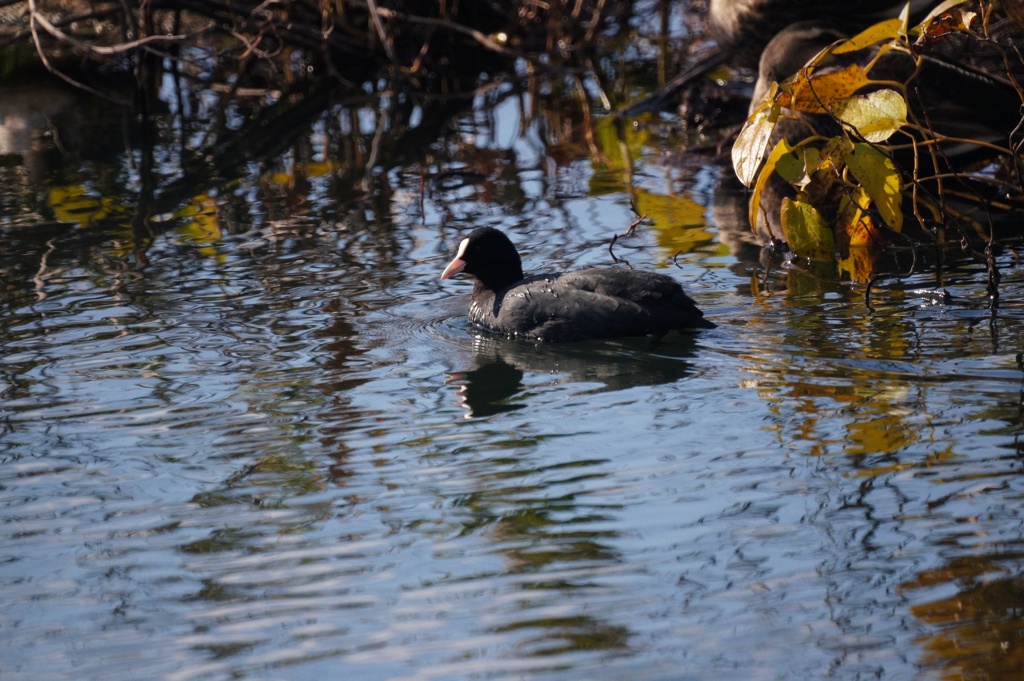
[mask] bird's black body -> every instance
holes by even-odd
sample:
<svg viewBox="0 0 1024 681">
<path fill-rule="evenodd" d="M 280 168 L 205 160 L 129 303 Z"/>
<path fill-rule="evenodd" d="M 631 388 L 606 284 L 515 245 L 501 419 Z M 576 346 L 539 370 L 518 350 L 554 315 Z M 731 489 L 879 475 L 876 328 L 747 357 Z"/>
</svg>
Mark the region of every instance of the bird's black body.
<svg viewBox="0 0 1024 681">
<path fill-rule="evenodd" d="M 468 319 L 475 325 L 493 333 L 550 342 L 575 341 L 602 338 L 653 335 L 660 336 L 672 330 L 715 328 L 673 278 L 658 273 L 618 268 L 591 268 L 565 273 L 543 274 L 524 279 L 520 259 L 512 242 L 501 232 L 492 228 L 479 228 L 463 241 L 456 257 L 442 275 L 442 280 L 462 271 L 476 277 Z"/>
</svg>

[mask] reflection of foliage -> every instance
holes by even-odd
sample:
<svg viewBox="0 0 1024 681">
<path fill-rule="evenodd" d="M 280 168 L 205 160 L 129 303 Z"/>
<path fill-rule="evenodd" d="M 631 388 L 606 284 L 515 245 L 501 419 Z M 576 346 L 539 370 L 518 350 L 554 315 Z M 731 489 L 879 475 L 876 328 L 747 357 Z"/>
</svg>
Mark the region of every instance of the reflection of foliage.
<svg viewBox="0 0 1024 681">
<path fill-rule="evenodd" d="M 473 106 L 484 109 L 519 97 L 525 117 L 547 120 L 546 150 L 560 165 L 595 153 L 587 94 L 597 91 L 606 103 L 601 74 L 591 76 L 593 48 L 627 28 L 631 2 L 611 7 L 601 1 L 541 6 L 535 3 L 458 3 L 363 1 L 266 3 L 256 0 L 199 2 L 119 3 L 98 6 L 82 1 L 16 0 L 0 4 L 0 43 L 12 54 L 34 54 L 40 67 L 95 94 L 123 103 L 129 136 L 118 130 L 107 150 L 118 148 L 122 140 L 140 152 L 128 162 L 139 174 L 137 214 L 129 200 L 126 218 L 142 241 L 165 225 L 159 220 L 187 218 L 188 204 L 214 195 L 223 204 L 227 186 L 248 174 L 265 171 L 274 188 L 301 200 L 312 184 L 333 185 L 334 196 L 372 199 L 371 213 L 386 217 L 393 169 L 419 166 L 424 177 L 453 171 L 474 173 L 489 180 L 510 168 L 508 159 L 476 142 L 452 120 Z M 72 124 L 61 111 L 47 117 L 64 141 Z M 96 180 L 83 184 L 83 194 L 105 196 L 113 191 Z M 219 227 L 213 219 L 203 230 L 212 235 Z M 481 129 L 494 122 L 482 115 L 476 122 Z M 6 54 L 0 68 L 13 65 Z M 559 97 L 566 89 L 577 98 Z"/>
<path fill-rule="evenodd" d="M 598 650 L 606 651 L 627 648 L 630 631 L 625 627 L 612 625 L 594 617 L 582 616 L 570 616 L 527 620 L 495 628 L 498 632 L 505 633 L 523 630 L 537 630 L 536 634 L 519 645 L 527 650 L 531 656 L 553 656 L 575 651 Z"/>
<path fill-rule="evenodd" d="M 272 3 L 175 0 L 93 6 L 84 0 L 16 0 L 0 5 L 0 43 L 13 53 L 35 57 L 36 67 L 18 75 L 27 80 L 47 70 L 65 80 L 55 89 L 75 103 L 46 111 L 45 171 L 60 168 L 63 186 L 74 188 L 92 203 L 31 199 L 21 219 L 57 218 L 70 224 L 102 226 L 125 237 L 126 255 L 144 260 L 154 237 L 170 229 L 213 256 L 218 241 L 249 230 L 303 228 L 300 216 L 316 213 L 310 225 L 342 225 L 354 235 L 368 227 L 386 234 L 398 202 L 425 213 L 426 199 L 436 199 L 440 225 L 463 222 L 464 199 L 473 192 L 489 204 L 522 209 L 536 193 L 518 168 L 519 149 L 502 147 L 508 138 L 492 110 L 517 111 L 522 131 L 533 125 L 553 170 L 582 162 L 597 168 L 588 194 L 620 194 L 634 189 L 634 161 L 647 153 L 650 130 L 601 125 L 592 108 L 612 109 L 631 87 L 622 75 L 644 69 L 642 57 L 628 63 L 600 56 L 651 38 L 632 19 L 633 4 L 589 0 L 577 3 L 439 3 L 399 0 Z M 669 252 L 689 250 L 711 239 L 704 226 L 703 208 L 681 192 L 642 187 L 633 196 L 658 229 L 658 238 Z M 557 204 L 555 177 L 545 177 L 542 200 Z M 458 190 L 441 178 L 476 178 Z M 116 109 L 94 94 L 125 104 Z M 11 186 L 29 195 L 27 183 Z M 74 91 L 67 80 L 86 87 Z"/>
<path fill-rule="evenodd" d="M 1024 605 L 1024 583 L 1020 578 L 1004 575 L 1009 570 L 989 554 L 953 559 L 939 568 L 924 572 L 901 589 L 905 592 L 917 589 L 958 587 L 953 595 L 912 606 L 913 614 L 936 631 L 923 640 L 926 663 L 945 669 L 942 678 L 956 679 L 971 678 L 1018 678 L 1024 665 L 1024 640 L 1019 613 Z M 1011 563 L 1017 560 L 1017 554 L 1006 556 Z"/>
<path fill-rule="evenodd" d="M 84 227 L 90 227 L 124 215 L 129 210 L 126 206 L 119 204 L 114 198 L 90 195 L 86 188 L 79 186 L 54 186 L 49 189 L 47 201 L 55 218 L 62 221 L 77 223 Z"/>
<path fill-rule="evenodd" d="M 763 225 L 771 238 L 783 238 L 797 255 L 814 260 L 838 260 L 839 269 L 857 281 L 869 279 L 875 255 L 888 247 L 923 239 L 941 246 L 947 225 L 956 228 L 963 243 L 982 241 L 991 246 L 993 232 L 966 226 L 971 205 L 993 210 L 1020 204 L 1021 188 L 1013 162 L 999 166 L 1016 153 L 1007 148 L 1021 99 L 1018 86 L 930 58 L 922 46 L 954 34 L 974 45 L 989 44 L 988 16 L 945 6 L 946 12 L 939 11 L 911 32 L 906 16 L 874 25 L 851 39 L 839 41 L 818 52 L 799 72 L 780 83 L 769 83 L 763 100 L 756 104 L 733 149 L 733 163 L 740 180 L 753 190 L 749 216 L 751 225 Z M 994 112 L 1001 120 L 992 127 L 996 141 L 962 132 L 993 111 L 979 111 L 970 88 L 976 85 L 999 93 L 984 105 L 1008 110 Z M 770 189 L 781 187 L 784 195 L 776 206 L 765 200 Z M 944 120 L 942 108 L 954 109 L 959 121 Z M 783 234 L 772 233 L 771 224 L 777 220 Z M 998 203 L 991 199 L 998 194 L 1005 199 Z"/>
</svg>

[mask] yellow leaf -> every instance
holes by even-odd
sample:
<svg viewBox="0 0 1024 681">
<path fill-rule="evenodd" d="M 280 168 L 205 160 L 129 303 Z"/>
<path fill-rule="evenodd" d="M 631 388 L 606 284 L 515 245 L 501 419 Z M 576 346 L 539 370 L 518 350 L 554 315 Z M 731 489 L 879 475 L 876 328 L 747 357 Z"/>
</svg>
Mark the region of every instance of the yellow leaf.
<svg viewBox="0 0 1024 681">
<path fill-rule="evenodd" d="M 968 0 L 946 0 L 933 8 L 917 28 L 922 29 L 926 29 L 929 24 L 936 18 L 946 13 L 954 7 L 966 3 Z M 1013 18 L 1013 5 L 1021 6 L 1019 0 L 1002 0 L 1001 4 L 1008 15 Z"/>
<path fill-rule="evenodd" d="M 837 266 L 840 273 L 849 276 L 851 280 L 860 283 L 867 283 L 874 274 L 874 263 L 878 255 L 888 242 L 884 235 L 879 231 L 866 211 L 871 206 L 871 199 L 863 188 L 858 187 L 850 195 L 844 196 L 841 201 L 835 229 L 835 234 L 838 256 Z"/>
<path fill-rule="evenodd" d="M 827 166 L 832 169 L 840 169 L 843 165 L 845 157 L 852 151 L 853 143 L 849 141 L 846 137 L 840 135 L 830 139 L 821 152 L 821 161 L 822 167 Z"/>
<path fill-rule="evenodd" d="M 786 240 L 792 250 L 799 256 L 814 260 L 833 260 L 835 248 L 835 239 L 831 228 L 816 209 L 798 196 L 797 201 L 787 197 L 782 200 L 781 215 L 781 223 Z"/>
<path fill-rule="evenodd" d="M 894 90 L 884 89 L 867 94 L 851 97 L 834 102 L 832 112 L 838 119 L 854 128 L 867 141 L 876 143 L 883 142 L 907 123 L 907 107 L 903 96 Z"/>
<path fill-rule="evenodd" d="M 806 113 L 827 113 L 835 102 L 848 98 L 872 81 L 858 64 L 854 63 L 838 71 L 831 71 L 825 74 L 808 76 L 808 69 L 804 69 L 784 82 L 782 88 L 786 94 L 778 100 L 782 106 Z"/>
<path fill-rule="evenodd" d="M 845 156 L 849 154 L 852 149 L 852 143 L 846 136 L 840 135 L 829 140 L 821 150 L 813 154 L 808 154 L 805 158 L 808 166 L 809 180 L 803 188 L 810 202 L 814 205 L 823 205 L 834 202 L 837 198 L 835 194 L 837 186 L 842 185 L 842 173 Z"/>
<path fill-rule="evenodd" d="M 874 275 L 874 263 L 876 255 L 871 249 L 860 247 L 855 247 L 850 249 L 847 256 L 839 258 L 837 262 L 837 270 L 841 276 L 846 276 L 855 283 L 868 284 Z"/>
<path fill-rule="evenodd" d="M 792 153 L 781 156 L 776 165 L 776 172 L 787 182 L 802 191 L 815 180 L 814 175 L 821 165 L 822 161 L 821 150 L 814 146 L 809 145 L 796 148 Z"/>
<path fill-rule="evenodd" d="M 900 36 L 904 26 L 904 19 L 894 18 L 870 26 L 859 34 L 847 40 L 832 48 L 833 54 L 840 54 L 857 51 L 878 43 L 895 39 Z"/>
<path fill-rule="evenodd" d="M 803 158 L 805 166 L 805 173 L 809 175 L 819 168 L 822 162 L 822 155 L 821 150 L 815 147 L 805 147 Z"/>
<path fill-rule="evenodd" d="M 778 142 L 769 155 L 761 171 L 758 175 L 751 198 L 749 210 L 749 221 L 751 226 L 757 226 L 757 219 L 760 209 L 760 198 L 766 183 L 775 170 L 776 165 L 778 161 L 783 155 L 791 152 L 792 148 L 784 138 Z"/>
<path fill-rule="evenodd" d="M 806 175 L 803 157 L 799 148 L 793 152 L 781 156 L 776 165 L 776 171 L 783 180 L 792 185 L 798 186 L 803 182 Z"/>
<path fill-rule="evenodd" d="M 732 158 L 734 170 L 741 183 L 748 187 L 753 183 L 770 142 L 771 136 L 779 117 L 781 108 L 774 100 L 778 85 L 773 84 L 769 92 L 743 126 L 732 148 Z"/>
<path fill-rule="evenodd" d="M 869 216 L 865 211 L 871 207 L 871 199 L 863 188 L 857 187 L 840 201 L 836 227 L 836 233 L 845 233 L 846 238 L 840 240 L 839 246 L 841 255 L 845 252 L 845 248 L 850 245 L 862 246 L 870 242 L 869 238 L 873 231 L 873 224 Z"/>
<path fill-rule="evenodd" d="M 871 145 L 860 143 L 854 145 L 853 149 L 845 158 L 846 164 L 853 176 L 865 190 L 875 205 L 884 222 L 892 229 L 898 232 L 902 230 L 903 218 L 901 207 L 902 201 L 901 178 L 892 160 L 886 155 Z"/>
</svg>

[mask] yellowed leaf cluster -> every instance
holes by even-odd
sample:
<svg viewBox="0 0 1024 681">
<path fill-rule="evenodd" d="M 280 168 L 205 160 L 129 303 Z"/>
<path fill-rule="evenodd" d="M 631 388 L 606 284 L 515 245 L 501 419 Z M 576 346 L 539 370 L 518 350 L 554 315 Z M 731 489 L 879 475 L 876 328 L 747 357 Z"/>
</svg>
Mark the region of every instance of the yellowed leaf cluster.
<svg viewBox="0 0 1024 681">
<path fill-rule="evenodd" d="M 908 30 L 908 9 L 901 18 L 884 21 L 823 50 L 795 75 L 780 83 L 772 83 L 763 99 L 753 108 L 732 149 L 733 166 L 740 181 L 752 190 L 749 217 L 752 226 L 767 208 L 761 204 L 765 189 L 774 176 L 791 187 L 794 195 L 783 199 L 778 217 L 788 246 L 801 258 L 837 261 L 839 269 L 857 281 L 869 278 L 871 257 L 856 249 L 877 249 L 887 244 L 886 231 L 901 232 L 904 225 L 904 182 L 887 145 L 896 134 L 909 135 L 907 84 L 871 78 L 871 73 L 881 56 L 894 49 L 914 58 L 910 40 L 912 34 L 924 35 L 932 17 L 912 32 Z M 964 0 L 952 0 L 939 6 L 932 16 L 939 16 Z M 970 16 L 948 21 L 943 30 L 956 30 L 948 22 L 970 22 Z M 807 130 L 807 134 L 797 140 L 792 130 Z M 781 133 L 780 122 L 791 123 L 784 127 L 789 136 Z M 821 128 L 831 130 L 827 135 L 817 132 Z M 823 119 L 828 126 L 817 125 Z"/>
</svg>

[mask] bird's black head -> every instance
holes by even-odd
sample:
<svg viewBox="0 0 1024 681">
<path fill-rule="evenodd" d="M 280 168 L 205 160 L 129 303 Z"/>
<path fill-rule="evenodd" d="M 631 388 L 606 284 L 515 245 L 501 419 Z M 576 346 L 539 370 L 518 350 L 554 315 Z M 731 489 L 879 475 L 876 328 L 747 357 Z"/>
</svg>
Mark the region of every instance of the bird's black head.
<svg viewBox="0 0 1024 681">
<path fill-rule="evenodd" d="M 514 245 L 504 233 L 492 227 L 483 227 L 475 230 L 465 239 L 461 243 L 454 259 L 445 269 L 441 276 L 442 281 L 462 272 L 473 275 L 484 288 L 494 291 L 500 291 L 519 281 L 523 278 L 521 259 Z"/>
</svg>

